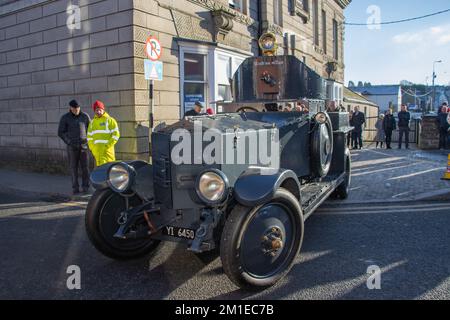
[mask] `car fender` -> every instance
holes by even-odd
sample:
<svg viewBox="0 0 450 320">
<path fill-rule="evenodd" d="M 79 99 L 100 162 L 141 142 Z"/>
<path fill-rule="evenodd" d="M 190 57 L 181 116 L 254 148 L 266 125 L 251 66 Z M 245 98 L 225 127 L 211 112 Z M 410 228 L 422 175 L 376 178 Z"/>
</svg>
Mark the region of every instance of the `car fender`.
<svg viewBox="0 0 450 320">
<path fill-rule="evenodd" d="M 250 207 L 260 205 L 269 201 L 273 198 L 275 191 L 281 187 L 285 188 L 293 194 L 300 202 L 300 193 L 301 185 L 295 173 L 291 170 L 262 168 L 257 168 L 253 167 L 248 169 L 239 177 L 234 186 L 234 196 L 239 204 Z"/>
</svg>

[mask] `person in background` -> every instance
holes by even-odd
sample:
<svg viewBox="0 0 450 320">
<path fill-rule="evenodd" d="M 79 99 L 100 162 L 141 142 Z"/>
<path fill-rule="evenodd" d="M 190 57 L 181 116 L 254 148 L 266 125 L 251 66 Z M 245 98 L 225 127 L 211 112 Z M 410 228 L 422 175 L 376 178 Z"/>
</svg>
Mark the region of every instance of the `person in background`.
<svg viewBox="0 0 450 320">
<path fill-rule="evenodd" d="M 354 140 L 353 131 L 350 131 L 347 135 L 347 146 L 349 149 L 351 145 L 351 148 L 354 148 Z M 353 126 L 353 111 L 352 109 L 349 113 L 349 123 L 352 128 Z"/>
<path fill-rule="evenodd" d="M 392 149 L 391 144 L 393 131 L 396 130 L 396 121 L 392 113 L 391 109 L 388 109 L 385 114 L 385 116 L 383 122 L 383 128 L 386 138 L 386 145 L 387 149 Z"/>
<path fill-rule="evenodd" d="M 448 145 L 448 133 L 449 129 L 448 116 L 449 116 L 448 109 L 448 104 L 444 102 L 440 109 L 441 112 L 438 115 L 439 129 L 440 135 L 439 146 L 440 150 L 442 150 L 447 149 Z"/>
<path fill-rule="evenodd" d="M 88 129 L 88 141 L 89 147 L 96 161 L 97 166 L 101 166 L 108 163 L 116 161 L 115 152 L 115 146 L 120 138 L 119 128 L 116 120 L 107 113 L 106 114 L 105 105 L 100 101 L 96 101 L 93 105 L 95 116 Z"/>
<path fill-rule="evenodd" d="M 376 142 L 376 149 L 380 145 L 383 150 L 383 146 L 385 139 L 386 141 L 386 137 L 384 129 L 384 124 L 383 126 L 385 116 L 382 114 L 381 114 L 375 125 L 377 132 L 375 140 Z"/>
<path fill-rule="evenodd" d="M 327 109 L 327 112 L 336 112 L 337 110 L 336 106 L 336 102 L 335 101 L 331 101 L 330 100 L 329 105 Z"/>
<path fill-rule="evenodd" d="M 448 104 L 447 102 L 443 102 L 443 103 L 438 109 L 438 115 L 442 113 L 444 108 L 448 108 Z"/>
<path fill-rule="evenodd" d="M 78 170 L 81 166 L 82 176 L 82 192 L 86 194 L 89 190 L 89 159 L 88 150 L 87 131 L 90 123 L 90 119 L 89 115 L 81 111 L 81 107 L 75 99 L 69 102 L 70 110 L 67 114 L 63 115 L 60 121 L 58 131 L 58 135 L 64 142 L 67 146 L 68 157 L 72 176 L 72 186 L 73 194 L 75 195 L 80 193 Z"/>
<path fill-rule="evenodd" d="M 407 111 L 407 107 L 404 103 L 401 107 L 401 111 L 398 113 L 398 117 L 399 139 L 399 145 L 398 149 L 402 149 L 403 137 L 405 137 L 405 145 L 406 149 L 409 149 L 409 137 L 411 114 Z"/>
<path fill-rule="evenodd" d="M 283 112 L 292 112 L 293 110 L 292 104 L 288 103 L 284 109 Z"/>
<path fill-rule="evenodd" d="M 192 116 L 198 116 L 202 115 L 202 111 L 204 108 L 203 104 L 199 101 L 197 101 L 196 103 L 195 101 L 194 107 L 193 109 L 188 111 L 185 113 L 185 117 Z"/>
<path fill-rule="evenodd" d="M 296 106 L 296 107 L 295 111 L 298 112 L 302 112 L 306 111 L 306 105 L 301 102 L 298 102 Z"/>
<path fill-rule="evenodd" d="M 355 138 L 354 144 L 354 148 L 357 149 L 362 149 L 363 147 L 363 142 L 362 138 L 364 129 L 363 128 L 364 125 L 366 121 L 364 113 L 360 112 L 359 107 L 360 106 L 356 106 L 354 112 L 353 117 L 354 135 L 354 140 Z"/>
<path fill-rule="evenodd" d="M 265 103 L 265 108 L 266 112 L 276 112 L 280 111 L 278 109 L 278 104 L 276 103 L 267 103 L 266 105 Z"/>
</svg>

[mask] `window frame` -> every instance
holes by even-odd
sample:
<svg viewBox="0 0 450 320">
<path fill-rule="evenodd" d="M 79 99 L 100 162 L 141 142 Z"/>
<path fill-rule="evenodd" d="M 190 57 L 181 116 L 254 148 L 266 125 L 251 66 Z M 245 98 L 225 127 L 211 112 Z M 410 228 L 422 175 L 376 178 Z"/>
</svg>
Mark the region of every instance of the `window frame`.
<svg viewBox="0 0 450 320">
<path fill-rule="evenodd" d="M 274 16 L 273 20 L 274 24 L 275 24 L 282 27 L 283 25 L 283 0 L 273 0 L 273 6 Z M 276 3 L 277 5 L 277 6 L 275 5 Z"/>
<path fill-rule="evenodd" d="M 319 28 L 320 30 L 319 23 L 319 1 L 317 0 L 313 0 L 312 9 L 313 27 L 314 45 L 317 47 L 321 46 L 320 45 L 320 34 Z"/>
<path fill-rule="evenodd" d="M 204 96 L 205 108 L 209 101 L 209 78 L 210 80 L 209 72 L 209 68 L 210 54 L 209 49 L 205 46 L 180 46 L 180 117 L 183 118 L 186 111 L 185 94 L 185 83 L 192 83 L 203 84 L 204 90 Z M 194 54 L 203 56 L 204 60 L 204 81 L 186 80 L 185 77 L 185 54 Z"/>
<path fill-rule="evenodd" d="M 185 108 L 184 85 L 186 83 L 204 83 L 200 81 L 185 81 L 185 69 L 184 62 L 186 53 L 191 54 L 199 54 L 204 56 L 205 60 L 205 76 L 204 80 L 205 96 L 205 108 L 211 107 L 217 111 L 217 106 L 210 103 L 218 100 L 219 92 L 219 87 L 218 72 L 216 69 L 218 62 L 219 56 L 226 56 L 232 59 L 230 72 L 233 73 L 246 58 L 254 56 L 251 52 L 237 52 L 233 50 L 225 48 L 221 48 L 213 45 L 205 44 L 199 44 L 186 41 L 179 41 L 179 47 L 180 87 L 180 118 L 183 118 L 186 111 Z"/>
<path fill-rule="evenodd" d="M 338 21 L 335 19 L 333 19 L 333 58 L 337 61 L 339 61 L 339 28 Z"/>
<path fill-rule="evenodd" d="M 328 34 L 327 29 L 327 14 L 325 10 L 323 8 L 322 11 L 322 39 L 323 45 L 322 45 L 324 53 L 327 54 L 328 50 L 327 49 L 327 38 Z"/>
</svg>

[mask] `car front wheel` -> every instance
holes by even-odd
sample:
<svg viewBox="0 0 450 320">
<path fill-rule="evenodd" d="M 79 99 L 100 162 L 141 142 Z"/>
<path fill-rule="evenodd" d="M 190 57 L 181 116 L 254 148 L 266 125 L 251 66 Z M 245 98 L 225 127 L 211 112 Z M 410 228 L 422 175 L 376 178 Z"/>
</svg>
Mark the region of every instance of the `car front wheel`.
<svg viewBox="0 0 450 320">
<path fill-rule="evenodd" d="M 161 242 L 149 239 L 138 239 L 128 240 L 118 239 L 114 237 L 120 226 L 118 222 L 122 212 L 137 206 L 142 203 L 138 197 L 126 198 L 119 194 L 115 193 L 109 189 L 95 192 L 88 205 L 85 218 L 86 229 L 88 236 L 95 248 L 107 257 L 118 260 L 128 260 L 137 259 L 147 255 L 154 251 Z"/>
<path fill-rule="evenodd" d="M 297 199 L 287 190 L 281 188 L 275 192 L 272 199 L 266 203 L 257 207 L 246 207 L 239 205 L 235 207 L 226 221 L 221 241 L 221 259 L 226 275 L 239 287 L 249 289 L 261 289 L 272 286 L 285 276 L 291 269 L 300 250 L 302 244 L 304 225 L 302 210 Z"/>
</svg>

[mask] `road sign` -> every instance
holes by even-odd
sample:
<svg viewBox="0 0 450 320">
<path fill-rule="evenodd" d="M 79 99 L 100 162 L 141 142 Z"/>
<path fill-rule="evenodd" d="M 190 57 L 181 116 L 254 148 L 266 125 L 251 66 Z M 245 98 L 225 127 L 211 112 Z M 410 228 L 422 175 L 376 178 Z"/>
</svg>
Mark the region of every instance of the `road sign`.
<svg viewBox="0 0 450 320">
<path fill-rule="evenodd" d="M 163 63 L 159 61 L 144 60 L 145 74 L 145 79 L 147 80 L 151 80 L 162 81 L 163 79 Z"/>
<path fill-rule="evenodd" d="M 158 61 L 161 57 L 162 53 L 162 48 L 160 43 L 156 38 L 152 37 L 150 37 L 146 42 L 145 49 L 146 53 L 150 60 L 154 61 Z"/>
</svg>

